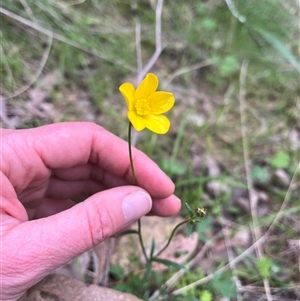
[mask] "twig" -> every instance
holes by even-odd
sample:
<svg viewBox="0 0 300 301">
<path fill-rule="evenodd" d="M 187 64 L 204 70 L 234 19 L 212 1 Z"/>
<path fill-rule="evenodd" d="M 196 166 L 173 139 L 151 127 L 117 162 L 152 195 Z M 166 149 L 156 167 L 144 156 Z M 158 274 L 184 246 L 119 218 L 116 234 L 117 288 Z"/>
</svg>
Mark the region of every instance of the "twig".
<svg viewBox="0 0 300 301">
<path fill-rule="evenodd" d="M 33 13 L 33 12 L 28 4 L 26 0 L 20 0 L 20 1 L 25 9 L 30 18 L 36 23 L 38 23 L 38 22 Z"/>
<path fill-rule="evenodd" d="M 43 54 L 42 59 L 40 62 L 40 63 L 39 67 L 32 80 L 28 85 L 24 86 L 18 90 L 11 96 L 4 99 L 5 100 L 7 100 L 15 97 L 23 93 L 33 85 L 39 77 L 43 70 L 48 59 L 52 44 L 53 40 L 54 39 L 50 36 L 48 36 L 48 40 L 47 43 L 48 45 Z"/>
<path fill-rule="evenodd" d="M 135 36 L 136 47 L 137 63 L 137 73 L 140 74 L 143 66 L 142 59 L 141 42 L 141 26 L 140 21 L 137 17 L 136 19 Z M 138 81 L 136 84 L 138 85 L 140 83 L 137 78 L 137 82 Z"/>
<path fill-rule="evenodd" d="M 136 19 L 135 36 L 135 41 L 137 60 L 137 70 L 136 85 L 137 87 L 142 79 L 141 77 L 140 79 L 140 75 L 143 65 L 142 59 L 141 42 L 141 26 L 140 21 L 137 17 Z M 134 146 L 136 145 L 139 134 L 133 127 L 132 132 L 132 140 L 131 145 Z"/>
<path fill-rule="evenodd" d="M 185 73 L 187 73 L 204 67 L 209 66 L 215 64 L 211 61 L 207 60 L 208 61 L 203 61 L 199 63 L 195 64 L 191 66 L 184 67 L 180 69 L 169 75 L 163 83 L 163 87 L 167 87 L 173 80 L 176 77 Z"/>
<path fill-rule="evenodd" d="M 232 272 L 232 276 L 233 282 L 234 282 L 237 289 L 238 293 L 236 297 L 238 301 L 242 301 L 243 298 L 242 297 L 240 294 L 240 290 L 242 286 L 241 282 L 236 272 L 236 266 L 233 260 L 234 258 L 234 257 L 230 241 L 230 240 L 227 234 L 228 234 L 229 230 L 227 225 L 225 225 L 225 229 L 223 226 L 224 222 L 222 222 L 222 231 L 224 234 L 224 240 L 226 248 L 229 264 L 230 268 Z"/>
<path fill-rule="evenodd" d="M 138 69 L 136 83 L 138 86 L 139 84 L 145 76 L 150 70 L 156 62 L 160 55 L 162 50 L 161 35 L 161 16 L 163 4 L 163 0 L 158 0 L 157 2 L 156 10 L 156 14 L 155 37 L 155 44 L 156 48 L 155 51 L 152 56 L 144 67 L 144 69 L 142 65 L 142 60 L 140 40 L 140 22 L 136 23 L 136 43 L 137 63 L 137 67 Z M 132 143 L 133 147 L 136 143 L 139 135 L 139 133 L 134 130 L 133 129 L 132 138 Z"/>
<path fill-rule="evenodd" d="M 244 60 L 241 67 L 240 78 L 239 80 L 240 84 L 239 96 L 240 110 L 240 116 L 241 128 L 242 140 L 243 148 L 244 162 L 246 177 L 249 198 L 252 221 L 252 229 L 254 237 L 254 241 L 256 241 L 261 237 L 260 228 L 258 224 L 257 211 L 257 203 L 258 199 L 254 192 L 253 187 L 253 183 L 250 175 L 251 169 L 249 165 L 249 157 L 247 140 L 246 133 L 245 107 L 246 85 L 246 77 L 248 66 L 248 61 Z M 272 301 L 272 298 L 268 279 L 264 277 L 263 281 L 266 294 L 268 301 Z M 263 255 L 263 252 L 260 244 L 255 247 L 258 259 L 261 259 Z"/>
<path fill-rule="evenodd" d="M 69 3 L 63 3 L 63 5 L 60 1 L 58 4 L 63 8 L 65 8 L 81 4 L 85 2 L 87 0 L 79 0 Z"/>
<path fill-rule="evenodd" d="M 115 247 L 116 242 L 116 238 L 114 237 L 110 237 L 101 244 L 98 245 L 93 248 L 92 252 L 94 273 L 92 274 L 94 279 L 93 280 L 92 284 L 97 285 L 107 286 L 109 270 L 110 263 L 113 251 Z"/>
<path fill-rule="evenodd" d="M 230 269 L 232 273 L 232 279 L 238 292 L 236 297 L 238 301 L 242 301 L 242 297 L 239 292 L 239 288 L 242 286 L 240 281 L 236 272 L 236 267 L 233 261 L 234 257 L 232 249 L 232 244 L 228 235 L 229 231 L 229 227 L 225 220 L 222 216 L 219 201 L 217 205 L 218 215 L 218 222 L 220 223 L 221 227 L 221 231 L 225 245 L 226 250 Z M 209 155 L 207 159 L 208 161 L 207 165 L 209 166 L 210 172 L 209 170 L 209 175 L 214 176 L 218 176 L 220 173 L 219 169 L 214 161 Z M 218 195 L 220 192 L 216 185 L 211 185 L 214 195 Z M 218 181 L 212 181 L 211 184 L 218 184 Z"/>
<path fill-rule="evenodd" d="M 214 278 L 215 275 L 226 271 L 230 268 L 230 264 L 229 263 L 224 266 L 213 273 L 184 287 L 172 292 L 173 295 L 176 295 L 181 294 L 185 292 L 202 284 L 206 283 Z M 258 244 L 261 244 L 265 242 L 265 239 L 263 235 L 259 240 L 247 249 L 241 254 L 232 260 L 231 264 L 236 264 L 242 260 L 250 253 L 255 249 Z"/>
<path fill-rule="evenodd" d="M 156 62 L 160 55 L 162 51 L 161 34 L 161 16 L 163 4 L 163 0 L 159 0 L 157 1 L 156 12 L 156 20 L 155 35 L 156 47 L 155 51 L 152 56 L 144 67 L 138 75 L 137 80 L 139 84 L 141 81 L 153 66 Z"/>
<path fill-rule="evenodd" d="M 57 40 L 65 43 L 73 47 L 81 50 L 87 53 L 91 54 L 100 58 L 107 61 L 115 64 L 131 71 L 137 71 L 131 66 L 127 65 L 122 61 L 121 61 L 116 58 L 111 59 L 106 56 L 102 53 L 93 49 L 89 49 L 84 47 L 77 43 L 61 35 L 56 33 L 28 20 L 7 10 L 1 7 L 0 8 L 0 13 L 9 17 L 23 24 L 40 32 Z"/>
<path fill-rule="evenodd" d="M 290 193 L 293 188 L 293 185 L 296 180 L 297 176 L 300 171 L 300 163 L 298 163 L 298 165 L 294 173 L 289 186 L 283 202 L 276 216 L 270 226 L 268 230 L 265 234 L 266 235 L 273 229 L 276 223 L 280 218 L 284 211 L 287 205 L 288 201 L 290 197 Z"/>
</svg>

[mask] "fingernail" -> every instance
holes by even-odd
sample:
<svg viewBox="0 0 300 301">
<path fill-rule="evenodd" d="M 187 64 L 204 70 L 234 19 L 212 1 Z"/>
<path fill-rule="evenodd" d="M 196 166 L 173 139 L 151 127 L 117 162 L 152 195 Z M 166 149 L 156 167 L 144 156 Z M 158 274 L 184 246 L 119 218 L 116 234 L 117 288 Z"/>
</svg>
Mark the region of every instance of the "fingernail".
<svg viewBox="0 0 300 301">
<path fill-rule="evenodd" d="M 150 196 L 150 195 L 143 191 L 137 191 L 130 194 L 123 199 L 122 208 L 125 221 L 125 225 L 126 224 L 133 222 L 137 220 L 146 214 L 151 210 L 152 204 L 152 200 Z"/>
</svg>

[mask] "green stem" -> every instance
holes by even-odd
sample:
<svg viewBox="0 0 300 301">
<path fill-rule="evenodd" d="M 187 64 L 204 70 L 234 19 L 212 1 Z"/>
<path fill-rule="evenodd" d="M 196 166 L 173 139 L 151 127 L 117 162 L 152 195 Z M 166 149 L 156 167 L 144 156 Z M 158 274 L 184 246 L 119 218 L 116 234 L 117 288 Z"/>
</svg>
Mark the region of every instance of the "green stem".
<svg viewBox="0 0 300 301">
<path fill-rule="evenodd" d="M 138 184 L 136 182 L 136 178 L 134 168 L 132 156 L 132 152 L 131 139 L 131 131 L 132 125 L 130 121 L 129 120 L 128 135 L 128 139 L 129 153 L 130 163 L 132 175 L 133 181 L 133 185 L 134 185 Z"/>
<path fill-rule="evenodd" d="M 148 257 L 146 253 L 142 237 L 141 230 L 141 221 L 139 218 L 138 223 L 138 236 L 139 240 L 142 250 L 144 256 L 147 264 L 148 261 Z"/>
<path fill-rule="evenodd" d="M 129 122 L 128 133 L 128 139 L 129 153 L 130 163 L 132 175 L 133 181 L 133 185 L 137 185 L 137 183 L 134 168 L 132 156 L 131 136 L 131 130 L 132 126 L 131 122 Z M 141 221 L 139 218 L 138 223 L 138 236 L 139 240 L 142 250 L 144 256 L 147 264 L 148 261 L 148 257 L 146 253 L 145 248 L 142 237 L 141 230 Z"/>
<path fill-rule="evenodd" d="M 159 251 L 155 256 L 156 257 L 158 257 L 169 245 L 174 235 L 178 228 L 184 224 L 189 222 L 189 220 L 184 220 L 184 221 L 180 223 L 177 225 L 176 226 L 173 230 L 171 234 L 167 243 L 164 248 Z"/>
</svg>

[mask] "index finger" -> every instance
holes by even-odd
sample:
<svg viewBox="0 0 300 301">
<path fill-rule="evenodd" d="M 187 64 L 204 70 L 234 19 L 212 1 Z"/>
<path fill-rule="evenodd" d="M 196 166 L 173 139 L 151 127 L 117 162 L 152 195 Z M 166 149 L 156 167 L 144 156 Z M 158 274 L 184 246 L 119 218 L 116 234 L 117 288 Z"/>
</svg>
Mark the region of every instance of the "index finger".
<svg viewBox="0 0 300 301">
<path fill-rule="evenodd" d="M 66 168 L 86 164 L 90 162 L 97 164 L 109 173 L 121 178 L 126 179 L 129 183 L 133 183 L 128 150 L 128 143 L 97 125 L 93 123 L 81 122 L 69 122 L 49 125 L 30 130 L 35 137 L 34 147 L 46 166 L 51 169 Z M 170 196 L 174 191 L 174 184 L 160 168 L 148 156 L 133 147 L 132 152 L 137 185 L 145 189 L 155 198 L 164 198 Z"/>
</svg>

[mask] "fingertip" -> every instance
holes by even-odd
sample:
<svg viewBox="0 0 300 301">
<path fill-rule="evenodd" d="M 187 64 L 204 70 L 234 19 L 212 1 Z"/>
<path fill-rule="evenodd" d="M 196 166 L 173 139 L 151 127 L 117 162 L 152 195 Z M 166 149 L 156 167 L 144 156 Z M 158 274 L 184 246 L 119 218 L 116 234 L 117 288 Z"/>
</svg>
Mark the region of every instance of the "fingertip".
<svg viewBox="0 0 300 301">
<path fill-rule="evenodd" d="M 181 207 L 181 200 L 177 197 L 174 195 L 170 195 L 172 196 L 162 199 L 157 199 L 153 201 L 152 210 L 151 208 L 150 214 L 165 217 L 176 215 L 180 211 Z"/>
</svg>

